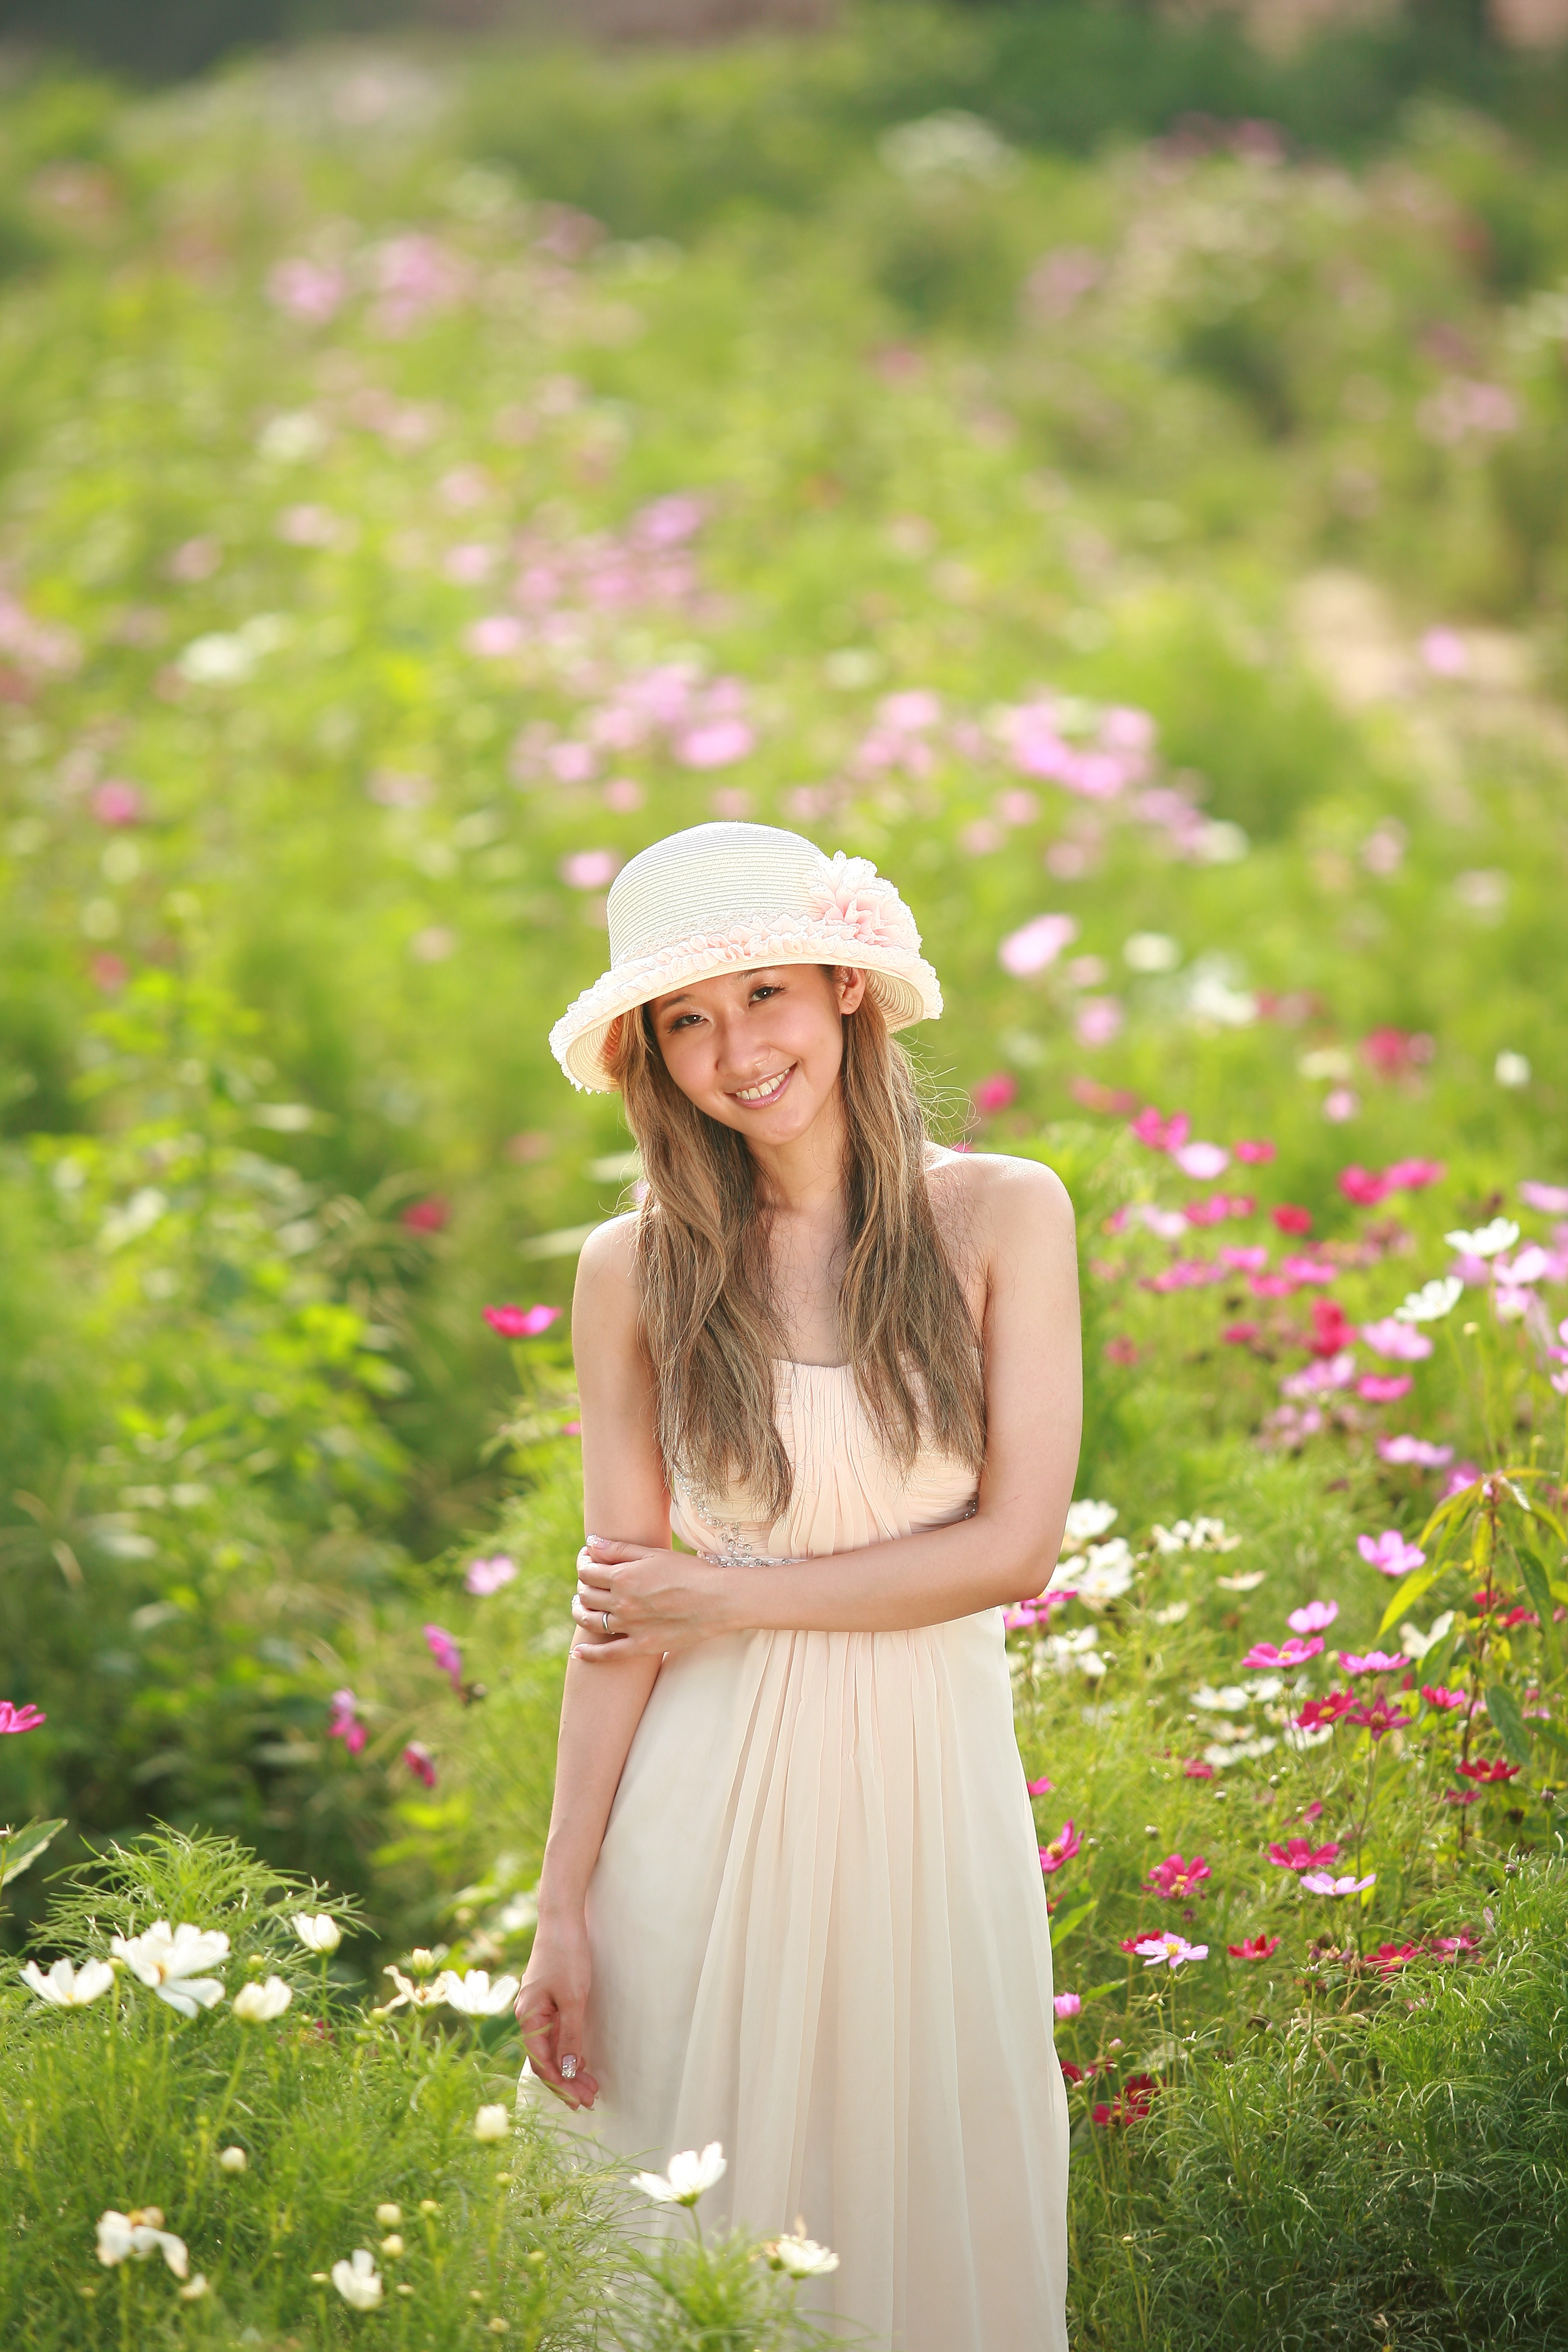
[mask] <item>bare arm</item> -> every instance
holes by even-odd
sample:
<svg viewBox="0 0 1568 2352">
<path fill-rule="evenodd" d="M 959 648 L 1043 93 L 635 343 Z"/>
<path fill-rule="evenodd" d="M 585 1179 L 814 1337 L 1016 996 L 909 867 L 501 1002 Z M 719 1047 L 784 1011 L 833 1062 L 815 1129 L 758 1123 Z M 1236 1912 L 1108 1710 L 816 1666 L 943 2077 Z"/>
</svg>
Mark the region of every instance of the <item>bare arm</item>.
<svg viewBox="0 0 1568 2352">
<path fill-rule="evenodd" d="M 1081 1426 L 1081 1362 L 1073 1220 L 1066 1192 L 1052 1172 L 1033 1163 L 997 1159 L 970 1170 L 977 1238 L 984 1248 L 988 1285 L 984 1331 L 989 1441 L 975 1516 L 965 1521 L 838 1554 L 769 1568 L 728 1568 L 633 1545 L 591 1544 L 575 1614 L 583 1626 L 595 1607 L 609 1608 L 624 1638 L 584 1660 L 597 1673 L 617 1651 L 663 1654 L 719 1633 L 758 1628 L 892 1631 L 943 1622 L 1039 1592 L 1055 1567 L 1076 1471 Z"/>
<path fill-rule="evenodd" d="M 600 1640 L 600 1647 L 615 1654 L 609 1671 L 590 1675 L 581 1662 L 595 1638 L 580 1630 L 567 1670 L 559 1731 L 556 1783 L 540 1888 L 539 1927 L 516 2009 L 534 2073 L 574 2105 L 593 2105 L 597 2085 L 583 2063 L 583 2017 L 589 1984 L 584 1900 L 629 1747 L 658 1672 L 659 1657 Z M 654 1435 L 652 1397 L 637 1338 L 631 1218 L 600 1229 L 583 1251 L 574 1302 L 573 1336 L 582 1406 L 586 1525 L 650 1552 L 669 1549 L 668 1496 Z M 578 2060 L 577 2072 L 563 2078 L 559 2067 L 565 2057 Z"/>
</svg>

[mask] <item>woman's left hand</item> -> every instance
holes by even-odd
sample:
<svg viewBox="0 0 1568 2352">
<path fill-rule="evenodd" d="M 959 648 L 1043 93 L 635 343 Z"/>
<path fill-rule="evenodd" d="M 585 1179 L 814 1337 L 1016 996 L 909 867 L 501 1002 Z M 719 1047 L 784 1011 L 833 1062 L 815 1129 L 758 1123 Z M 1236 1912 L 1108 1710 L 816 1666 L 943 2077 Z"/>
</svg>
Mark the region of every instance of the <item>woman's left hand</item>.
<svg viewBox="0 0 1568 2352">
<path fill-rule="evenodd" d="M 578 1556 L 579 1581 L 572 1610 L 576 1623 L 599 1638 L 574 1644 L 573 1656 L 596 1662 L 629 1655 L 658 1656 L 684 1651 L 714 1635 L 737 1629 L 729 1603 L 731 1572 L 710 1562 L 669 1549 L 589 1538 Z"/>
</svg>

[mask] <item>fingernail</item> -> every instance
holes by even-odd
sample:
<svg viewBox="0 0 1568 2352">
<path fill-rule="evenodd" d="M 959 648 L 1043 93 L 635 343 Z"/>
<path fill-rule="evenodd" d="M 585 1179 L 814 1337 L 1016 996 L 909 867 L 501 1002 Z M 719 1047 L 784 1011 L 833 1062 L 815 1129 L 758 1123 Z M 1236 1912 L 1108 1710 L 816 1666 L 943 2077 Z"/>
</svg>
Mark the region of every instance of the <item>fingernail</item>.
<svg viewBox="0 0 1568 2352">
<path fill-rule="evenodd" d="M 575 2078 L 579 2062 L 575 2055 L 564 2055 L 560 2062 L 559 2072 L 563 2079 L 570 2080 Z"/>
</svg>

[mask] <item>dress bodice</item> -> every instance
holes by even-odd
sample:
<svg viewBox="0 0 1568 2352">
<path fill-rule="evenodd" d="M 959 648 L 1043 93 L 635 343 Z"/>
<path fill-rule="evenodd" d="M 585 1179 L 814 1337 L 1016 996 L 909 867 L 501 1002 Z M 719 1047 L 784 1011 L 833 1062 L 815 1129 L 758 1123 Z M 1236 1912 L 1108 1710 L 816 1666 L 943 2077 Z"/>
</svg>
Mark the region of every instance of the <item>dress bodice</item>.
<svg viewBox="0 0 1568 2352">
<path fill-rule="evenodd" d="M 784 1515 L 771 1526 L 752 1517 L 752 1499 L 742 1486 L 719 1496 L 698 1496 L 678 1475 L 672 1482 L 671 1527 L 676 1535 L 696 1551 L 729 1565 L 765 1565 L 852 1549 L 971 1517 L 976 1503 L 976 1479 L 968 1466 L 932 1447 L 924 1447 L 908 1472 L 890 1462 L 859 1397 L 851 1365 L 817 1365 L 778 1359 L 777 1427 L 795 1473 L 791 1499 Z"/>
</svg>

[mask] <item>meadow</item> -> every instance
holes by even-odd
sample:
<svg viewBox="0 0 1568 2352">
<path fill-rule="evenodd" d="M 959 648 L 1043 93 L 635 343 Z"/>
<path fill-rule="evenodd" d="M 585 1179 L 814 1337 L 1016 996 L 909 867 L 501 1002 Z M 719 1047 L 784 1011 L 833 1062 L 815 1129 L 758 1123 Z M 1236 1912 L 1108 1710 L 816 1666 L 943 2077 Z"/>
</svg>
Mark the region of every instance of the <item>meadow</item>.
<svg viewBox="0 0 1568 2352">
<path fill-rule="evenodd" d="M 510 2097 L 519 2055 L 500 1986 L 527 1957 L 582 1509 L 565 1318 L 576 1248 L 637 1180 L 614 1098 L 574 1095 L 546 1052 L 548 1025 L 605 963 L 605 888 L 642 843 L 714 814 L 782 822 L 889 871 L 911 902 L 949 1009 L 911 1041 L 943 1139 L 1048 1160 L 1079 1208 L 1089 1402 L 1078 1502 L 1053 1587 L 1009 1622 L 1020 1751 L 1036 1802 L 1074 2114 L 1073 2330 L 1078 2348 L 1550 2347 L 1568 2328 L 1568 1130 L 1560 909 L 1568 847 L 1568 196 L 1558 70 L 1394 86 L 1332 47 L 1265 68 L 1227 32 L 1151 50 L 1135 87 L 1087 17 L 1063 123 L 1062 58 L 982 18 L 898 9 L 807 44 L 601 59 L 405 42 L 266 57 L 154 95 L 48 68 L 0 94 L 0 1744 L 1 2314 L 29 2352 L 342 2344 L 784 2347 L 813 2339 L 788 2250 L 643 2233 L 625 2179 L 573 2168 Z"/>
</svg>

